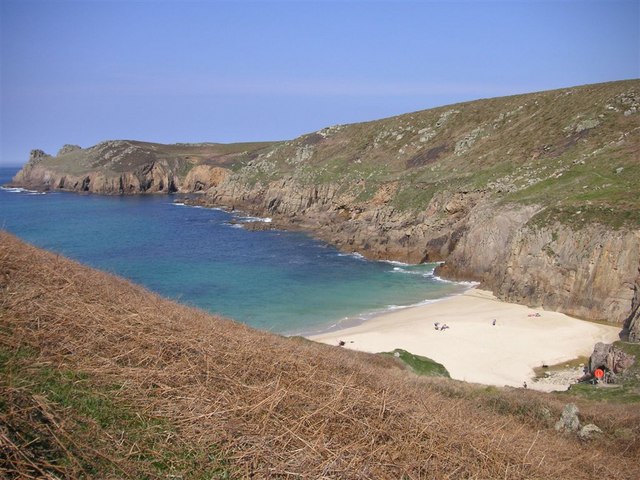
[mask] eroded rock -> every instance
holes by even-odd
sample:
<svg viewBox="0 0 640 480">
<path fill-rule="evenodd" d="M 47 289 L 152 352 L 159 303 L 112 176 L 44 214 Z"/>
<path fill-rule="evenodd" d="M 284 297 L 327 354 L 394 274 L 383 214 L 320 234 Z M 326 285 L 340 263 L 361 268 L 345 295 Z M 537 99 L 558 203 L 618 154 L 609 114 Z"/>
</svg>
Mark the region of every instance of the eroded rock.
<svg viewBox="0 0 640 480">
<path fill-rule="evenodd" d="M 561 417 L 555 425 L 555 430 L 561 432 L 567 432 L 574 433 L 579 431 L 580 427 L 580 421 L 578 417 L 579 409 L 574 403 L 570 403 L 565 406 L 562 412 Z"/>
</svg>

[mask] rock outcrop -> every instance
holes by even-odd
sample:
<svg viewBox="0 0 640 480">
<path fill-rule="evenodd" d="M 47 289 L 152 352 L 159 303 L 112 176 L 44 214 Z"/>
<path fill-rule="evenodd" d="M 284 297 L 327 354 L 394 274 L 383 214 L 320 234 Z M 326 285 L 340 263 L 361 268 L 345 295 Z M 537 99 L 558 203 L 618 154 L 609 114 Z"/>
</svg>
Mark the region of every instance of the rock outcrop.
<svg viewBox="0 0 640 480">
<path fill-rule="evenodd" d="M 635 357 L 624 352 L 613 345 L 600 342 L 598 342 L 595 346 L 592 354 L 589 360 L 589 372 L 592 373 L 599 368 L 604 369 L 615 374 L 621 374 L 635 363 Z"/>
<path fill-rule="evenodd" d="M 446 269 L 457 277 L 476 277 L 504 300 L 564 312 L 581 318 L 607 320 L 623 324 L 628 317 L 632 307 L 637 271 L 640 260 L 640 236 L 637 231 L 613 231 L 600 225 L 591 225 L 576 229 L 560 224 L 537 226 L 524 222 L 534 209 L 521 209 L 492 218 L 485 223 L 475 222 L 461 245 L 448 260 Z"/>
<path fill-rule="evenodd" d="M 245 210 L 258 215 L 273 217 L 282 225 L 307 230 L 347 251 L 358 252 L 371 259 L 389 259 L 412 263 L 444 260 L 454 251 L 457 243 L 467 229 L 472 206 L 483 198 L 483 192 L 473 192 L 438 195 L 423 212 L 402 211 L 390 204 L 391 193 L 397 186 L 385 184 L 378 189 L 369 202 L 358 202 L 361 187 L 346 190 L 338 184 L 308 185 L 301 184 L 291 177 L 264 184 L 246 185 L 232 176 L 208 191 L 205 201 L 212 205 L 223 205 L 233 209 Z"/>
<path fill-rule="evenodd" d="M 203 165 L 197 165 L 190 170 L 184 179 L 180 184 L 180 191 L 187 192 L 198 192 L 207 190 L 212 187 L 216 186 L 225 181 L 231 172 L 227 169 L 215 166 Z"/>
<path fill-rule="evenodd" d="M 42 190 L 62 190 L 80 192 L 89 192 L 101 194 L 128 194 L 151 193 L 172 193 L 177 191 L 174 175 L 171 167 L 165 163 L 159 162 L 152 162 L 130 172 L 122 172 L 118 175 L 101 171 L 93 171 L 79 174 L 60 172 L 48 168 L 40 164 L 34 164 L 25 169 L 14 179 L 14 183 L 30 188 Z"/>
<path fill-rule="evenodd" d="M 598 426 L 591 424 L 581 425 L 579 417 L 579 410 L 576 404 L 572 403 L 565 405 L 561 417 L 555 424 L 555 430 L 564 434 L 576 434 L 579 439 L 585 441 L 593 440 L 595 438 L 603 434 L 603 432 Z"/>
<path fill-rule="evenodd" d="M 577 433 L 580 428 L 580 421 L 578 416 L 579 410 L 576 404 L 570 403 L 565 406 L 562 412 L 561 417 L 555 424 L 555 430 L 559 432 L 573 433 Z"/>
<path fill-rule="evenodd" d="M 56 156 L 60 156 L 76 151 L 81 150 L 81 147 L 77 145 L 65 144 L 58 152 Z"/>
</svg>

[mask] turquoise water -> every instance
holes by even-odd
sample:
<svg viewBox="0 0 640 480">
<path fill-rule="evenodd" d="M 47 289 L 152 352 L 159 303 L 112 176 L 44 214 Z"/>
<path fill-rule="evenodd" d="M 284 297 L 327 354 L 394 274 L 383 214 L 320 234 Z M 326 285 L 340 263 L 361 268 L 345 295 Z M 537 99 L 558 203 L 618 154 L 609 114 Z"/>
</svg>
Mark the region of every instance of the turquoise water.
<svg viewBox="0 0 640 480">
<path fill-rule="evenodd" d="M 282 333 L 307 333 L 324 330 L 348 318 L 352 321 L 383 310 L 440 298 L 463 291 L 468 286 L 439 280 L 432 275 L 434 264 L 410 266 L 385 262 L 367 261 L 354 255 L 344 255 L 325 243 L 298 232 L 245 230 L 241 227 L 242 217 L 218 210 L 184 206 L 174 203 L 176 196 L 134 196 L 130 197 L 85 195 L 58 192 L 46 194 L 0 189 L 0 227 L 33 244 L 129 279 L 169 298 L 241 321 L 257 328 Z M 9 181 L 18 169 L 0 168 L 0 185 Z"/>
</svg>

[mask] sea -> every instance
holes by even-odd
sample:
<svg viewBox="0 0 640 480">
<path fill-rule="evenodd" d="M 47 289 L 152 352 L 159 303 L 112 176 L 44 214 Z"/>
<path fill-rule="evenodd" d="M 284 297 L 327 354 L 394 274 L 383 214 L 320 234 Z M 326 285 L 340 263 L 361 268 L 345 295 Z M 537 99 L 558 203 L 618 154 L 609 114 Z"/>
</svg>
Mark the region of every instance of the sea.
<svg viewBox="0 0 640 480">
<path fill-rule="evenodd" d="M 469 288 L 469 284 L 446 281 L 433 275 L 436 264 L 409 265 L 396 262 L 370 261 L 357 254 L 345 254 L 328 244 L 304 233 L 272 229 L 256 231 L 244 228 L 243 224 L 250 221 L 270 222 L 269 218 L 257 219 L 235 212 L 184 205 L 179 195 L 109 196 L 61 192 L 43 193 L 14 188 L 0 187 L 0 227 L 33 245 L 58 253 L 87 265 L 124 277 L 167 298 L 242 322 L 259 329 L 287 335 L 307 335 L 340 328 L 365 321 L 372 316 L 391 310 L 434 301 L 460 293 Z M 19 168 L 0 167 L 0 185 L 6 185 L 17 172 Z"/>
</svg>

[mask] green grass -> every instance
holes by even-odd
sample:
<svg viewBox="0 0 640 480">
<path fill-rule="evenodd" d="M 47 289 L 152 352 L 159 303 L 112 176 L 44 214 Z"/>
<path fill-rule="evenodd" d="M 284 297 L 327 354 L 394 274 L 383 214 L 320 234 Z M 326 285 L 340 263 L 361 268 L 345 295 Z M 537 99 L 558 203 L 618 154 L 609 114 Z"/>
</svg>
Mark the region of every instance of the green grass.
<svg viewBox="0 0 640 480">
<path fill-rule="evenodd" d="M 575 156 L 565 155 L 554 161 L 554 167 L 563 170 L 562 175 L 549 177 L 531 186 L 506 196 L 505 200 L 523 203 L 535 203 L 549 206 L 534 219 L 536 224 L 543 225 L 555 222 L 567 223 L 576 228 L 592 223 L 599 223 L 616 229 L 624 227 L 636 228 L 640 223 L 640 198 L 636 192 L 640 179 L 640 166 L 635 155 L 624 148 L 607 147 L 601 155 L 574 163 Z"/>
<path fill-rule="evenodd" d="M 119 385 L 101 385 L 85 373 L 38 364 L 36 352 L 23 348 L 12 350 L 0 347 L 0 416 L 15 444 L 24 446 L 25 454 L 50 466 L 52 472 L 66 471 L 71 477 L 97 474 L 121 477 L 124 472 L 135 472 L 134 478 L 153 478 L 187 474 L 192 479 L 230 478 L 226 463 L 215 446 L 202 450 L 174 442 L 176 429 L 164 419 L 153 417 L 118 398 Z M 40 405 L 28 410 L 25 405 Z"/>
<path fill-rule="evenodd" d="M 423 356 L 415 355 L 402 349 L 396 349 L 391 352 L 384 352 L 383 355 L 391 356 L 399 360 L 415 373 L 419 375 L 445 377 L 450 378 L 449 373 L 443 365 L 429 358 Z"/>
<path fill-rule="evenodd" d="M 437 188 L 432 184 L 422 185 L 412 185 L 404 185 L 396 194 L 392 202 L 392 205 L 402 211 L 416 211 L 424 208 L 429 202 L 435 193 Z"/>
<path fill-rule="evenodd" d="M 612 385 L 602 386 L 587 384 L 577 384 L 572 386 L 570 391 L 563 393 L 568 396 L 576 396 L 582 398 L 601 402 L 624 403 L 640 403 L 640 392 L 637 387 L 633 387 L 621 385 Z"/>
<path fill-rule="evenodd" d="M 179 167 L 176 172 L 176 177 L 180 179 L 184 179 L 192 169 L 196 166 L 195 163 L 193 163 L 189 161 L 185 161 L 181 162 Z"/>
</svg>

